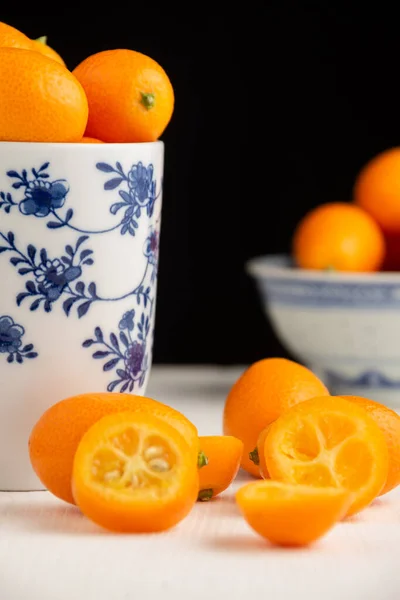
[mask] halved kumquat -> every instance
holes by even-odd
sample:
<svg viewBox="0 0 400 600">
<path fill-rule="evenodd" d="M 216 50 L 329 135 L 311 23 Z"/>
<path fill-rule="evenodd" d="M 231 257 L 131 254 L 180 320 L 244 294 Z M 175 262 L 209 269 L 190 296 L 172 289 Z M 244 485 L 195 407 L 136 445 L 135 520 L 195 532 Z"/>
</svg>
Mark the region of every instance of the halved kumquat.
<svg viewBox="0 0 400 600">
<path fill-rule="evenodd" d="M 228 488 L 235 478 L 239 469 L 243 450 L 243 442 L 235 437 L 219 435 L 220 436 L 200 436 L 199 440 L 201 451 L 207 458 L 207 464 L 202 467 L 199 471 L 199 491 L 198 500 L 203 501 L 209 500 L 223 492 Z"/>
<path fill-rule="evenodd" d="M 153 415 L 163 420 L 173 427 L 183 436 L 190 448 L 193 464 L 197 465 L 199 450 L 199 442 L 197 428 L 186 416 L 169 406 L 150 398 L 127 393 L 105 392 L 80 394 L 60 401 L 53 405 L 42 414 L 32 429 L 29 440 L 29 453 L 31 464 L 36 474 L 42 483 L 51 493 L 65 501 L 74 503 L 71 487 L 71 482 L 73 462 L 78 445 L 85 432 L 97 421 L 107 415 L 127 411 Z"/>
<path fill-rule="evenodd" d="M 115 532 L 156 532 L 168 529 L 182 520 L 191 510 L 197 498 L 198 490 L 198 470 L 192 459 L 190 448 L 177 430 L 166 422 L 152 415 L 129 412 L 124 412 L 106 416 L 94 424 L 84 435 L 79 445 L 74 459 L 72 485 L 75 501 L 85 515 L 100 526 Z"/>
<path fill-rule="evenodd" d="M 354 514 L 369 505 L 382 490 L 387 480 L 388 468 L 388 449 L 384 434 L 369 414 L 362 408 L 344 398 L 331 396 L 310 399 L 291 408 L 273 423 L 266 438 L 264 448 L 266 464 L 271 479 L 294 484 L 312 485 L 319 487 L 334 487 L 347 490 L 353 494 L 352 502 L 348 514 Z"/>
<path fill-rule="evenodd" d="M 284 546 L 302 546 L 310 544 L 320 538 L 345 516 L 351 502 L 351 494 L 343 489 L 328 487 L 323 488 L 270 481 L 260 481 L 247 484 L 236 492 L 236 501 L 245 519 L 254 531 L 274 544 Z"/>
</svg>

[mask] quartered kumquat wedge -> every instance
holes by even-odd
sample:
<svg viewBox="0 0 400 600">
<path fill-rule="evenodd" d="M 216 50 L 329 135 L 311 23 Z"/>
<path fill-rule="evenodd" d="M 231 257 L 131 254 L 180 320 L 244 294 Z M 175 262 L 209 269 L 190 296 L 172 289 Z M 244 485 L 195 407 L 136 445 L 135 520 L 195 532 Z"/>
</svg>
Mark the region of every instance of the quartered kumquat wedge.
<svg viewBox="0 0 400 600">
<path fill-rule="evenodd" d="M 310 544 L 321 537 L 345 516 L 351 502 L 351 494 L 343 489 L 327 487 L 323 488 L 309 486 L 288 484 L 269 480 L 250 483 L 245 485 L 236 492 L 236 501 L 247 522 L 253 530 L 274 544 L 285 546 L 302 546 Z"/>
<path fill-rule="evenodd" d="M 386 482 L 388 471 L 388 450 L 384 435 L 374 420 L 363 408 L 341 397 L 325 396 L 304 401 L 290 409 L 273 423 L 265 440 L 264 451 L 267 468 L 271 479 L 296 484 L 342 488 L 352 492 L 353 498 L 348 514 L 354 514 L 370 504 L 380 493 Z"/>
<path fill-rule="evenodd" d="M 219 435 L 220 436 L 200 436 L 199 440 L 201 452 L 207 457 L 207 464 L 199 470 L 199 490 L 198 501 L 204 501 L 209 500 L 226 490 L 235 478 L 239 469 L 243 450 L 243 442 L 235 437 Z"/>
<path fill-rule="evenodd" d="M 198 496 L 198 468 L 193 462 L 189 446 L 179 432 L 169 424 L 150 414 L 123 412 L 104 417 L 94 424 L 84 435 L 76 452 L 73 468 L 73 492 L 76 503 L 85 515 L 99 525 L 116 532 L 155 532 L 165 530 L 177 524 L 190 512 Z"/>
<path fill-rule="evenodd" d="M 258 438 L 256 447 L 249 455 L 250 460 L 257 466 L 259 467 L 260 475 L 265 479 L 270 479 L 269 475 L 268 470 L 266 463 L 264 449 L 265 441 L 270 429 L 270 424 L 264 429 L 263 429 Z"/>
</svg>

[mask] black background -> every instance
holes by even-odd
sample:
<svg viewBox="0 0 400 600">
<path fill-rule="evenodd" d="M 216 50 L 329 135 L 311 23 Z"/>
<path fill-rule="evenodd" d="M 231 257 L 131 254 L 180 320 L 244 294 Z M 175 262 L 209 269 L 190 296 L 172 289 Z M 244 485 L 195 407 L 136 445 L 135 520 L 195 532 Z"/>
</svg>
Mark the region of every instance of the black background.
<svg viewBox="0 0 400 600">
<path fill-rule="evenodd" d="M 150 55 L 166 69 L 176 92 L 176 104 L 173 119 L 162 137 L 166 145 L 163 215 L 155 348 L 155 363 L 248 363 L 268 355 L 286 356 L 263 314 L 254 286 L 243 270 L 247 260 L 255 255 L 290 251 L 290 240 L 295 225 L 307 210 L 323 202 L 350 199 L 355 176 L 362 165 L 375 154 L 399 143 L 400 100 L 399 96 L 400 36 L 397 15 L 374 3 L 357 5 L 321 2 L 239 3 L 225 12 L 216 5 L 189 4 L 171 12 L 171 3 L 162 3 L 162 10 L 153 3 L 108 3 L 105 8 L 57 9 L 53 16 L 36 5 L 31 11 L 0 10 L 0 19 L 22 30 L 32 39 L 47 34 L 49 43 L 63 56 L 70 70 L 90 54 L 110 48 L 131 48 Z"/>
</svg>

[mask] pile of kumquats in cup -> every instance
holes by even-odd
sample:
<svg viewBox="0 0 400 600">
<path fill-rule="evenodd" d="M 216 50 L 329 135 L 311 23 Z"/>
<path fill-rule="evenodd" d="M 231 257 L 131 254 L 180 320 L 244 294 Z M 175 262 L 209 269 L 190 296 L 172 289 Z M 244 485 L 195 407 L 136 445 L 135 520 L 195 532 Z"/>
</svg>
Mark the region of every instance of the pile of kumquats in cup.
<svg viewBox="0 0 400 600">
<path fill-rule="evenodd" d="M 167 530 L 185 519 L 197 502 L 212 501 L 230 487 L 241 467 L 250 474 L 248 483 L 236 481 L 235 492 L 226 494 L 227 501 L 237 505 L 237 519 L 244 518 L 252 529 L 273 544 L 284 546 L 305 546 L 320 538 L 337 523 L 363 510 L 377 498 L 395 488 L 400 482 L 400 415 L 380 403 L 362 397 L 330 395 L 324 384 L 305 366 L 284 358 L 266 358 L 251 365 L 236 381 L 227 395 L 223 409 L 221 435 L 199 436 L 196 424 L 174 408 L 151 398 L 119 393 L 97 393 L 80 395 L 61 400 L 46 411 L 33 427 L 29 441 L 31 465 L 44 486 L 58 498 L 78 506 L 84 515 L 102 527 L 115 532 L 148 533 Z"/>
<path fill-rule="evenodd" d="M 0 142 L 99 143 L 150 142 L 157 140 L 165 130 L 172 116 L 174 108 L 174 90 L 164 69 L 152 58 L 142 53 L 128 49 L 116 49 L 99 52 L 88 56 L 71 72 L 60 55 L 48 44 L 45 36 L 34 40 L 10 25 L 0 22 L 0 138 Z"/>
</svg>

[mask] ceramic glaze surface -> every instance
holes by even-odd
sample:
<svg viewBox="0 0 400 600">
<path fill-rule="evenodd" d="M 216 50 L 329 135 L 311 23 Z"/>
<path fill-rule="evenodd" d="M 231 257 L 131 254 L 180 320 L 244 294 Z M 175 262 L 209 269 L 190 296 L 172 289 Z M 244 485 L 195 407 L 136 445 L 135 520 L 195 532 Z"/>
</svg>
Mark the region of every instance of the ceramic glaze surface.
<svg viewBox="0 0 400 600">
<path fill-rule="evenodd" d="M 306 364 L 322 378 L 332 393 L 360 395 L 381 401 L 394 408 L 400 408 L 400 273 L 355 274 L 312 272 L 293 268 L 288 258 L 283 256 L 272 256 L 255 259 L 248 264 L 248 271 L 255 280 L 265 312 L 282 344 L 298 360 Z"/>
<path fill-rule="evenodd" d="M 160 234 L 164 146 L 162 142 L 140 144 L 50 144 L 0 143 L 0 489 L 37 489 L 38 485 L 29 465 L 27 443 L 31 428 L 42 412 L 57 401 L 74 394 L 97 391 L 145 393 L 151 365 Z"/>
</svg>

